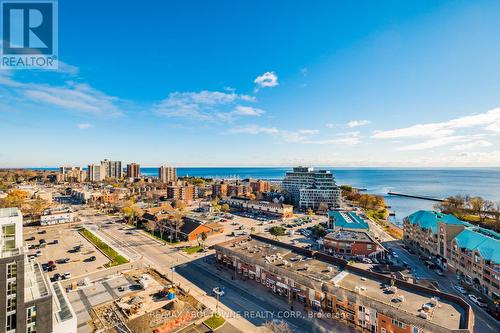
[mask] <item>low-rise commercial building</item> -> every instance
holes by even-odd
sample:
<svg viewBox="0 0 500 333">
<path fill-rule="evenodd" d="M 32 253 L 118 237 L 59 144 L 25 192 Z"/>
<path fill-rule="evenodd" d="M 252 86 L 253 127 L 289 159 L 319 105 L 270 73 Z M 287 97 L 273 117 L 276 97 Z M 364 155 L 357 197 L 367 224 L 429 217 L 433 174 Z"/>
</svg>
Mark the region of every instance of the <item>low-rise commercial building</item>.
<svg viewBox="0 0 500 333">
<path fill-rule="evenodd" d="M 282 218 L 287 218 L 293 216 L 293 206 L 281 203 L 277 203 L 265 201 L 261 201 L 251 200 L 247 198 L 241 197 L 234 197 L 223 200 L 223 202 L 228 203 L 230 207 L 241 210 L 250 211 L 255 213 L 259 213 L 266 214 Z"/>
<path fill-rule="evenodd" d="M 382 245 L 369 235 L 369 233 L 361 231 L 351 231 L 339 230 L 327 234 L 322 241 L 325 252 L 334 255 L 339 255 L 346 258 L 362 256 L 363 257 L 377 257 L 382 258 L 385 254 L 385 249 Z"/>
<path fill-rule="evenodd" d="M 44 226 L 51 225 L 67 223 L 71 223 L 75 221 L 75 216 L 73 210 L 69 207 L 59 207 L 57 208 L 46 209 L 43 213 L 40 218 L 40 225 Z"/>
<path fill-rule="evenodd" d="M 368 231 L 369 227 L 368 223 L 361 217 L 354 212 L 342 211 L 336 210 L 332 210 L 328 212 L 328 228 L 336 231 L 339 230 L 364 231 Z"/>
<path fill-rule="evenodd" d="M 334 318 L 371 332 L 386 333 L 392 332 L 396 333 L 433 332 L 445 333 L 460 332 L 472 332 L 474 321 L 473 313 L 469 305 L 459 297 L 432 290 L 397 279 L 351 266 L 345 261 L 320 252 L 312 251 L 256 235 L 242 237 L 215 245 L 217 262 L 235 272 L 235 277 L 242 276 L 246 283 L 259 284 L 291 302 L 301 303 L 315 310 L 320 310 Z"/>
</svg>

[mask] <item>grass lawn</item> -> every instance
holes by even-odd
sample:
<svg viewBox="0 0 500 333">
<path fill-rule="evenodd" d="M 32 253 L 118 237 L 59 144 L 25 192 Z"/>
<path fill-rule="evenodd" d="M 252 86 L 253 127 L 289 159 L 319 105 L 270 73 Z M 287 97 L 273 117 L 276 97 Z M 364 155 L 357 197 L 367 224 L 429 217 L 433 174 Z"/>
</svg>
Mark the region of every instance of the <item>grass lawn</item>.
<svg viewBox="0 0 500 333">
<path fill-rule="evenodd" d="M 171 241 L 167 239 L 163 239 L 166 237 L 168 237 L 168 234 L 166 233 L 163 234 L 163 238 L 160 237 L 160 233 L 157 231 L 156 231 L 153 233 L 152 233 L 147 230 L 143 228 L 140 229 L 152 236 L 158 240 L 171 245 L 179 243 L 179 240 Z"/>
<path fill-rule="evenodd" d="M 216 314 L 213 315 L 213 316 L 203 322 L 207 325 L 207 326 L 213 330 L 214 330 L 221 326 L 225 323 L 225 319 L 222 317 Z"/>
<path fill-rule="evenodd" d="M 193 246 L 191 247 L 190 247 L 183 249 L 183 251 L 189 254 L 191 254 L 199 252 L 204 248 L 201 246 Z"/>
<path fill-rule="evenodd" d="M 130 262 L 127 259 L 120 255 L 113 249 L 110 246 L 103 242 L 91 232 L 84 228 L 82 228 L 78 231 L 93 243 L 93 244 L 108 256 L 112 261 L 104 266 L 107 267 L 111 267 Z"/>
</svg>

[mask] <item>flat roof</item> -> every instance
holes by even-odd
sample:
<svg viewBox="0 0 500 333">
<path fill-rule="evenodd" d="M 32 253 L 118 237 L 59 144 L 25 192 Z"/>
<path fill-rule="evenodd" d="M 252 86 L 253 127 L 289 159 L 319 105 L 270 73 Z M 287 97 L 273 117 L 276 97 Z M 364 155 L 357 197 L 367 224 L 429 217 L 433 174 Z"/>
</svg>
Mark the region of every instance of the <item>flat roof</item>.
<svg viewBox="0 0 500 333">
<path fill-rule="evenodd" d="M 366 232 L 362 231 L 356 231 L 338 230 L 340 231 L 336 231 L 328 233 L 324 238 L 327 239 L 339 241 L 363 242 L 375 242 Z"/>
<path fill-rule="evenodd" d="M 339 228 L 362 229 L 368 229 L 369 227 L 367 222 L 357 214 L 353 212 L 341 211 L 336 210 L 332 210 L 328 212 L 329 218 L 333 219 L 335 227 Z"/>
<path fill-rule="evenodd" d="M 312 258 L 292 251 L 292 250 L 272 245 L 255 239 L 251 239 L 236 247 L 231 247 L 231 250 L 244 255 L 253 257 L 265 263 L 270 263 L 276 266 L 281 266 L 281 268 L 286 269 L 295 273 L 314 280 L 324 282 L 332 280 L 340 271 L 339 267 L 329 263 L 318 260 Z"/>
<path fill-rule="evenodd" d="M 341 288 L 367 297 L 383 304 L 402 311 L 413 318 L 418 319 L 419 310 L 435 296 L 431 291 L 421 291 L 399 288 L 396 293 L 390 294 L 384 293 L 382 286 L 385 282 L 368 275 L 362 275 L 347 268 L 343 268 L 330 263 L 295 251 L 293 246 L 282 247 L 273 243 L 257 239 L 244 240 L 240 238 L 232 241 L 222 243 L 215 246 L 245 257 L 249 257 L 255 263 L 265 268 L 266 265 L 277 266 L 282 269 L 289 271 L 291 276 L 299 276 L 313 285 L 316 290 L 322 291 L 325 284 L 332 290 L 336 288 Z M 459 305 L 445 300 L 440 300 L 437 306 L 431 309 L 428 321 L 448 329 L 456 329 L 460 328 L 461 319 L 466 310 Z M 400 294 L 405 298 L 403 302 L 395 302 L 391 301 Z M 362 292 L 359 287 L 364 287 Z"/>
<path fill-rule="evenodd" d="M 396 293 L 385 293 L 380 281 L 368 278 L 352 272 L 348 272 L 337 284 L 341 287 L 353 291 L 357 288 L 363 288 L 361 294 L 384 303 L 391 306 L 417 316 L 423 305 L 430 302 L 432 295 L 428 295 L 412 290 L 406 290 L 398 287 Z M 456 304 L 440 300 L 436 307 L 431 308 L 430 312 L 430 321 L 443 327 L 450 329 L 460 329 L 460 319 L 464 312 L 462 308 Z M 398 303 L 391 300 L 400 295 L 404 297 L 404 301 Z"/>
</svg>

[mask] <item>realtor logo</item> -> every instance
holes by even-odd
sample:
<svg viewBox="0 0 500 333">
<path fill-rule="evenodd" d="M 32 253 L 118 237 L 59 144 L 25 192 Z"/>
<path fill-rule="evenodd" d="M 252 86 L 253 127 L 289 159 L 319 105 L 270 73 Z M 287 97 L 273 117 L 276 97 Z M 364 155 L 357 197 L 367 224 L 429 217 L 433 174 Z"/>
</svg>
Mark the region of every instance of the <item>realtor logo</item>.
<svg viewBox="0 0 500 333">
<path fill-rule="evenodd" d="M 57 0 L 0 0 L 1 15 L 1 26 L 2 46 L 0 54 L 1 58 L 1 68 L 6 69 L 58 69 L 57 20 Z"/>
</svg>

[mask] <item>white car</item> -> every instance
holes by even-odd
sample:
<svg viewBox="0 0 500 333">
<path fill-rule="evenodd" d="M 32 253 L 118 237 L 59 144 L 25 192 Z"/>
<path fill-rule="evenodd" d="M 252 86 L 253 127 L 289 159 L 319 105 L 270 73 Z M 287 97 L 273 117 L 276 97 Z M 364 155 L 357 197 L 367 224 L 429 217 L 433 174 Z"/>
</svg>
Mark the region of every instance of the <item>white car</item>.
<svg viewBox="0 0 500 333">
<path fill-rule="evenodd" d="M 71 278 L 71 274 L 68 272 L 66 272 L 61 276 L 65 279 L 70 279 Z"/>
<path fill-rule="evenodd" d="M 367 264 L 371 264 L 373 263 L 371 259 L 367 258 L 363 258 L 362 261 L 362 262 Z"/>
<path fill-rule="evenodd" d="M 457 285 L 455 285 L 454 288 L 462 294 L 466 294 L 467 290 L 466 292 L 466 289 L 461 286 Z"/>
<path fill-rule="evenodd" d="M 476 304 L 480 307 L 487 307 L 487 303 L 486 303 L 480 298 L 472 294 L 469 294 L 468 296 L 470 300 Z"/>
</svg>

